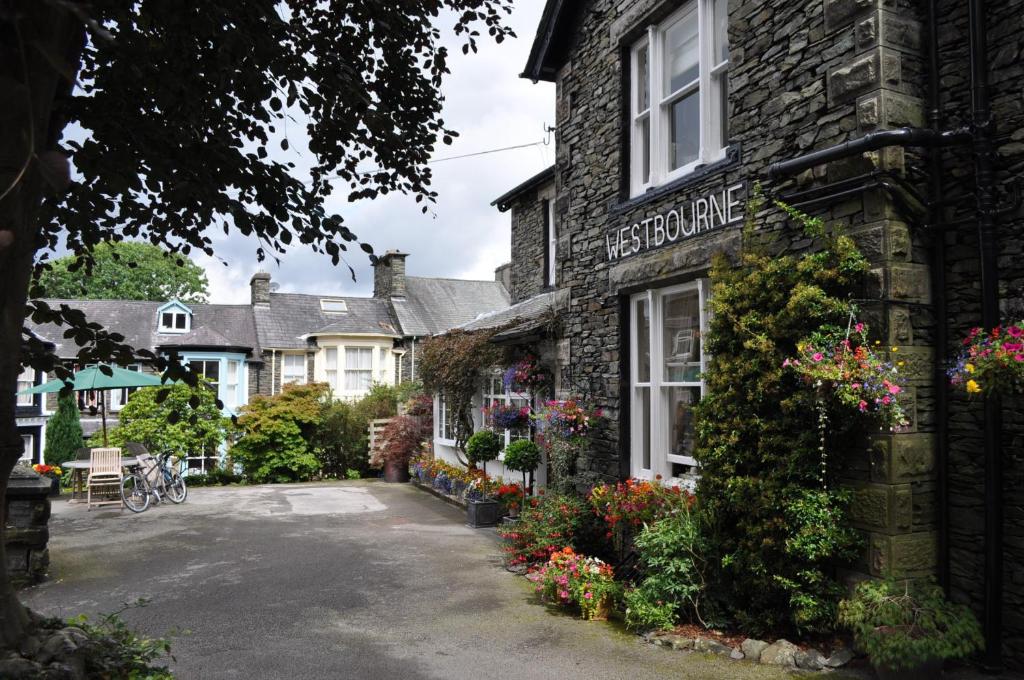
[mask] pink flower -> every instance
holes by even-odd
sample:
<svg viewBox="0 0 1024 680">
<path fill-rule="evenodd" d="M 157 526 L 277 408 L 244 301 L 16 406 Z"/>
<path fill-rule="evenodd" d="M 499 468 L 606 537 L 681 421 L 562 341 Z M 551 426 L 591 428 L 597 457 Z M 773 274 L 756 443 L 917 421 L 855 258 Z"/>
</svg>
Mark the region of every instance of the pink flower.
<svg viewBox="0 0 1024 680">
<path fill-rule="evenodd" d="M 852 383 L 851 386 L 852 389 L 857 390 L 861 388 L 861 383 Z"/>
<path fill-rule="evenodd" d="M 894 395 L 898 394 L 902 391 L 900 386 L 895 384 L 890 383 L 888 386 L 889 393 Z"/>
<path fill-rule="evenodd" d="M 559 592 L 559 596 L 563 599 L 568 599 L 569 595 L 568 591 L 563 590 Z"/>
<path fill-rule="evenodd" d="M 861 400 L 858 405 L 861 412 L 865 412 L 867 409 L 868 405 L 866 401 L 862 400 Z"/>
<path fill-rule="evenodd" d="M 862 333 L 864 329 L 864 324 L 859 322 L 855 325 L 855 332 L 860 333 Z"/>
<path fill-rule="evenodd" d="M 1020 353 L 1019 353 L 1014 356 L 1015 360 L 1019 362 L 1024 361 L 1024 354 Z"/>
<path fill-rule="evenodd" d="M 816 362 L 821 362 L 823 358 L 823 354 L 820 352 L 816 352 L 812 357 L 812 359 Z"/>
<path fill-rule="evenodd" d="M 1011 326 L 1007 329 L 1007 333 L 1014 338 L 1018 338 L 1024 335 L 1024 330 L 1018 326 L 1014 325 L 1015 326 Z"/>
<path fill-rule="evenodd" d="M 784 368 L 787 367 L 791 366 L 793 362 L 788 358 L 786 359 L 785 359 L 782 365 Z"/>
<path fill-rule="evenodd" d="M 881 401 L 882 401 L 883 404 L 887 405 L 891 403 L 891 397 L 887 396 L 883 397 Z"/>
<path fill-rule="evenodd" d="M 588 592 L 587 591 L 584 595 L 585 599 L 592 599 L 592 593 Z"/>
</svg>

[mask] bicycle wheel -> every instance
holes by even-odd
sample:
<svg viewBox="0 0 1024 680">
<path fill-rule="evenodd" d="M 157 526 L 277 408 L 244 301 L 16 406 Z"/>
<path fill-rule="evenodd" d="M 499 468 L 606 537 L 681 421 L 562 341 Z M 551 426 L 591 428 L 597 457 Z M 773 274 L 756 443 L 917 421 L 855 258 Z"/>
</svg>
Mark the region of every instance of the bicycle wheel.
<svg viewBox="0 0 1024 680">
<path fill-rule="evenodd" d="M 179 504 L 185 501 L 187 494 L 187 487 L 184 480 L 177 471 L 173 471 L 165 475 L 165 488 L 167 497 L 174 503 Z"/>
<path fill-rule="evenodd" d="M 126 507 L 133 512 L 140 513 L 146 510 L 150 503 L 150 494 L 142 475 L 138 473 L 133 473 L 124 477 L 121 486 L 121 495 Z"/>
</svg>

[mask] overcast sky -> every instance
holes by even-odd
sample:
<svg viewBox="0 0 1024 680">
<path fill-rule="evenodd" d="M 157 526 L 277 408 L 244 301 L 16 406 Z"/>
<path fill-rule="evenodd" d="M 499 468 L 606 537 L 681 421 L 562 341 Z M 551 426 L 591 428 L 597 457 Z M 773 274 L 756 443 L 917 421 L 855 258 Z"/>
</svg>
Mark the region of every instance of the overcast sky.
<svg viewBox="0 0 1024 680">
<path fill-rule="evenodd" d="M 432 164 L 434 190 L 440 194 L 432 214 L 424 215 L 412 199 L 397 194 L 349 205 L 340 193 L 326 208 L 343 215 L 348 226 L 379 253 L 396 248 L 408 253 L 407 272 L 415 276 L 491 279 L 495 268 L 510 259 L 510 226 L 508 213 L 500 213 L 489 204 L 498 196 L 554 162 L 554 143 Z M 497 45 L 485 38 L 479 41 L 479 53 L 463 56 L 460 49 L 451 49 L 451 73 L 444 85 L 446 125 L 461 133 L 452 146 L 438 145 L 435 159 L 544 140 L 543 124 L 554 125 L 554 85 L 537 83 L 517 77 L 525 65 L 543 6 L 543 0 L 517 0 L 509 22 L 519 37 Z M 373 274 L 366 255 L 357 249 L 346 257 L 355 270 L 358 281 L 353 283 L 346 266 L 333 267 L 329 258 L 304 248 L 293 248 L 278 264 L 268 259 L 258 266 L 255 256 L 256 243 L 241 235 L 214 237 L 216 253 L 228 264 L 203 256 L 195 258 L 208 272 L 212 303 L 239 303 L 249 301 L 249 279 L 258 268 L 268 271 L 281 292 L 371 295 Z M 288 157 L 301 166 L 303 158 Z"/>
</svg>

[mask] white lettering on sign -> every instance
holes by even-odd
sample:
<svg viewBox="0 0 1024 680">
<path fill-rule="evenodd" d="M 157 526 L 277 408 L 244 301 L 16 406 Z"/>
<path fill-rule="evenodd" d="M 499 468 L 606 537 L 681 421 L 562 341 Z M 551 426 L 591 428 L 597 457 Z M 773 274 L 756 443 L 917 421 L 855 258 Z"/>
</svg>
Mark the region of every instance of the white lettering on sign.
<svg viewBox="0 0 1024 680">
<path fill-rule="evenodd" d="M 741 221 L 743 217 L 743 198 L 745 194 L 745 184 L 739 183 L 717 192 L 685 201 L 651 217 L 646 217 L 632 224 L 624 226 L 606 234 L 606 247 L 609 261 L 620 259 L 649 249 L 661 247 L 698 234 Z"/>
</svg>

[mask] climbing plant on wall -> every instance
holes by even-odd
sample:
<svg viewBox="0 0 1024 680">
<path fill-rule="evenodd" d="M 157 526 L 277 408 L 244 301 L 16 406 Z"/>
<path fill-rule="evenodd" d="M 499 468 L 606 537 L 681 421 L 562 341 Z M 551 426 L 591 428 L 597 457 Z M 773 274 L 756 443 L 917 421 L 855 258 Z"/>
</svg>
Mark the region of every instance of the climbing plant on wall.
<svg viewBox="0 0 1024 680">
<path fill-rule="evenodd" d="M 835 463 L 822 470 L 823 450 L 819 430 L 818 393 L 783 362 L 800 352 L 797 348 L 812 333 L 842 333 L 855 309 L 851 300 L 867 269 L 867 262 L 849 237 L 784 205 L 777 204 L 816 245 L 813 253 L 782 255 L 754 244 L 756 215 L 766 206 L 759 195 L 750 207 L 744 237 L 744 251 L 738 263 L 718 256 L 711 272 L 711 318 L 705 345 L 711 357 L 705 376 L 707 390 L 697 409 L 697 443 L 695 455 L 701 466 L 698 494 L 702 510 L 708 514 L 717 562 L 715 594 L 740 627 L 751 634 L 773 630 L 821 631 L 832 628 L 841 591 L 834 578 L 834 566 L 854 558 L 858 541 L 847 520 L 849 494 L 832 483 L 836 474 Z M 856 426 L 855 418 L 831 423 L 828 447 L 852 434 L 845 429 Z"/>
<path fill-rule="evenodd" d="M 426 391 L 442 395 L 446 406 L 454 415 L 454 434 L 460 462 L 467 463 L 461 456 L 469 436 L 473 433 L 472 402 L 474 396 L 479 394 L 485 373 L 501 364 L 504 358 L 504 352 L 490 341 L 497 329 L 470 332 L 456 329 L 440 336 L 436 336 L 424 341 L 419 366 L 421 378 Z"/>
</svg>

